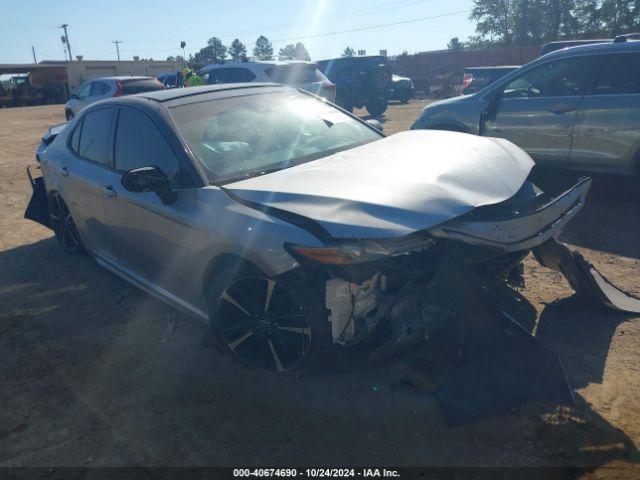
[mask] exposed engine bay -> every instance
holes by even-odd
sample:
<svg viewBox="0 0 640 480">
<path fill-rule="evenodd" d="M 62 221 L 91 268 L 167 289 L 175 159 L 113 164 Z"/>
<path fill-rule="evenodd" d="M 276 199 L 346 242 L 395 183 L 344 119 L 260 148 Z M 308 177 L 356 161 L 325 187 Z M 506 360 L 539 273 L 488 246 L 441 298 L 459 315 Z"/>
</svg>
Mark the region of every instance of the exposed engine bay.
<svg viewBox="0 0 640 480">
<path fill-rule="evenodd" d="M 289 250 L 300 259 L 304 278 L 313 278 L 313 289 L 321 285 L 325 309 L 333 344 L 338 348 L 357 348 L 366 343 L 367 361 L 385 359 L 421 345 L 438 349 L 449 361 L 434 380 L 434 393 L 449 423 L 455 425 L 506 411 L 521 401 L 534 400 L 565 404 L 573 404 L 573 395 L 558 356 L 543 345 L 523 327 L 522 312 L 533 308 L 517 290 L 524 285 L 522 261 L 531 251 L 541 265 L 563 273 L 580 298 L 596 306 L 640 313 L 640 300 L 617 289 L 578 253 L 556 240 L 562 228 L 582 206 L 591 182 L 586 178 L 557 197 L 547 196 L 528 181 L 516 196 L 503 203 L 482 208 L 432 229 L 397 239 L 361 242 L 359 247 L 351 242 L 334 244 L 331 249 L 320 252 L 289 246 Z"/>
</svg>

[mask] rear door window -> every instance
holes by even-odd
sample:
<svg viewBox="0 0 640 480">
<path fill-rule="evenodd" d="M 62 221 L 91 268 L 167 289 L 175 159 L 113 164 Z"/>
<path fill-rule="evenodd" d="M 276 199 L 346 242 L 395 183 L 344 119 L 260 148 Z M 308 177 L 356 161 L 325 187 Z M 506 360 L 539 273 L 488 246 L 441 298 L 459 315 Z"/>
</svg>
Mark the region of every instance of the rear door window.
<svg viewBox="0 0 640 480">
<path fill-rule="evenodd" d="M 109 86 L 105 83 L 103 82 L 97 81 L 92 83 L 91 88 L 90 95 L 91 97 L 104 95 L 105 94 L 110 90 Z"/>
<path fill-rule="evenodd" d="M 76 127 L 72 133 L 69 145 L 73 152 L 79 155 L 79 143 L 81 130 L 82 126 L 82 122 L 80 122 Z"/>
<path fill-rule="evenodd" d="M 124 80 L 120 81 L 122 85 L 122 95 L 128 95 L 140 93 L 160 90 L 164 89 L 164 85 L 156 79 L 137 79 L 133 80 Z"/>
<path fill-rule="evenodd" d="M 161 132 L 148 116 L 138 110 L 126 108 L 121 108 L 118 117 L 115 140 L 114 160 L 116 169 L 125 172 L 135 168 L 146 166 L 158 166 L 167 176 L 176 176 L 179 171 L 179 161 L 175 153 Z"/>
<path fill-rule="evenodd" d="M 209 76 L 208 83 L 214 84 L 221 83 L 234 83 L 234 73 L 233 73 L 235 69 L 229 68 L 221 68 L 217 69 L 214 69 L 209 72 Z"/>
<path fill-rule="evenodd" d="M 78 154 L 82 157 L 91 161 L 105 165 L 110 166 L 109 155 L 109 143 L 113 113 L 113 108 L 101 108 L 88 113 L 84 116 L 80 134 Z"/>
<path fill-rule="evenodd" d="M 287 84 L 300 84 L 311 83 L 322 80 L 322 74 L 317 70 L 315 65 L 311 64 L 291 64 L 287 65 L 277 65 L 268 69 L 266 72 L 269 77 L 276 83 Z"/>
<path fill-rule="evenodd" d="M 640 94 L 640 54 L 636 53 L 629 53 L 627 54 L 612 54 L 603 56 L 602 62 L 597 79 L 591 92 L 592 95 L 615 95 Z"/>
<path fill-rule="evenodd" d="M 234 74 L 235 82 L 252 82 L 257 76 L 247 68 L 236 68 Z"/>
</svg>

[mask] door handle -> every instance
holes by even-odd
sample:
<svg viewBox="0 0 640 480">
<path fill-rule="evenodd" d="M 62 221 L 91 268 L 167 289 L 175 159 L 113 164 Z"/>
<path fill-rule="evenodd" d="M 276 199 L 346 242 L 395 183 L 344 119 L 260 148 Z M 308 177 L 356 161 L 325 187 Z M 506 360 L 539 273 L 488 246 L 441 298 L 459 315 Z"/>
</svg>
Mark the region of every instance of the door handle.
<svg viewBox="0 0 640 480">
<path fill-rule="evenodd" d="M 104 185 L 106 186 L 102 186 L 102 189 L 104 193 L 105 193 L 107 197 L 115 197 L 117 196 L 117 192 L 114 190 L 112 185 Z"/>
<path fill-rule="evenodd" d="M 553 105 L 550 109 L 551 112 L 557 114 L 561 114 L 569 112 L 575 110 L 575 107 L 572 106 L 567 104 L 555 104 L 557 105 Z"/>
<path fill-rule="evenodd" d="M 68 168 L 66 166 L 62 166 L 58 169 L 61 176 L 68 176 L 69 174 Z"/>
</svg>

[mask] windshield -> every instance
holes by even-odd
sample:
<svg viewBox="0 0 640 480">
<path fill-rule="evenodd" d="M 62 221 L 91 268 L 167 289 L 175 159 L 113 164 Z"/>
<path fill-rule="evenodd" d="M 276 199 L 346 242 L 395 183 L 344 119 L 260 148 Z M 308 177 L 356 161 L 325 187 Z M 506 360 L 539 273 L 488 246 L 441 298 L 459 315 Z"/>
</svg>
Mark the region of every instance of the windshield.
<svg viewBox="0 0 640 480">
<path fill-rule="evenodd" d="M 163 90 L 164 86 L 159 80 L 155 79 L 137 79 L 133 80 L 125 80 L 121 81 L 122 87 L 122 95 L 128 95 L 159 90 Z"/>
<path fill-rule="evenodd" d="M 380 139 L 382 135 L 366 125 L 325 103 L 298 92 L 288 92 L 241 96 L 170 107 L 170 112 L 180 132 L 207 172 L 211 183 L 217 184 L 263 174 L 308 162 L 341 151 Z"/>
</svg>

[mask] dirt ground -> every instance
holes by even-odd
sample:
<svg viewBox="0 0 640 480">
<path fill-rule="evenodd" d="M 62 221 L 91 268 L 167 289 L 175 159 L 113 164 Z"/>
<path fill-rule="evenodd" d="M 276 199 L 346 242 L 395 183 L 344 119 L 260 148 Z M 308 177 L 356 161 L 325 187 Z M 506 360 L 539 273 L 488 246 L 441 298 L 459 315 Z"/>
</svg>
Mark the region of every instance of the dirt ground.
<svg viewBox="0 0 640 480">
<path fill-rule="evenodd" d="M 250 370 L 212 346 L 204 325 L 180 316 L 174 329 L 168 327 L 166 308 L 99 267 L 91 258 L 63 254 L 49 230 L 22 218 L 31 191 L 24 172 L 46 127 L 63 121 L 62 105 L 0 110 L 0 404 L 0 465 L 33 465 L 255 465 L 552 466 L 582 466 L 599 472 L 584 474 L 589 478 L 606 478 L 615 471 L 603 467 L 625 467 L 618 478 L 640 477 L 640 470 L 630 466 L 640 462 L 640 319 L 593 308 L 575 301 L 564 279 L 527 258 L 525 296 L 536 306 L 538 317 L 533 333 L 560 356 L 577 396 L 575 409 L 528 403 L 501 417 L 449 429 L 431 393 L 400 384 L 403 366 L 401 360 L 383 369 L 317 372 L 303 377 L 267 375 Z M 640 296 L 640 211 L 636 186 L 600 181 L 594 186 L 588 204 L 561 237 L 585 254 L 612 282 Z M 426 102 L 418 99 L 407 105 L 392 105 L 382 119 L 387 134 L 408 128 Z"/>
</svg>

